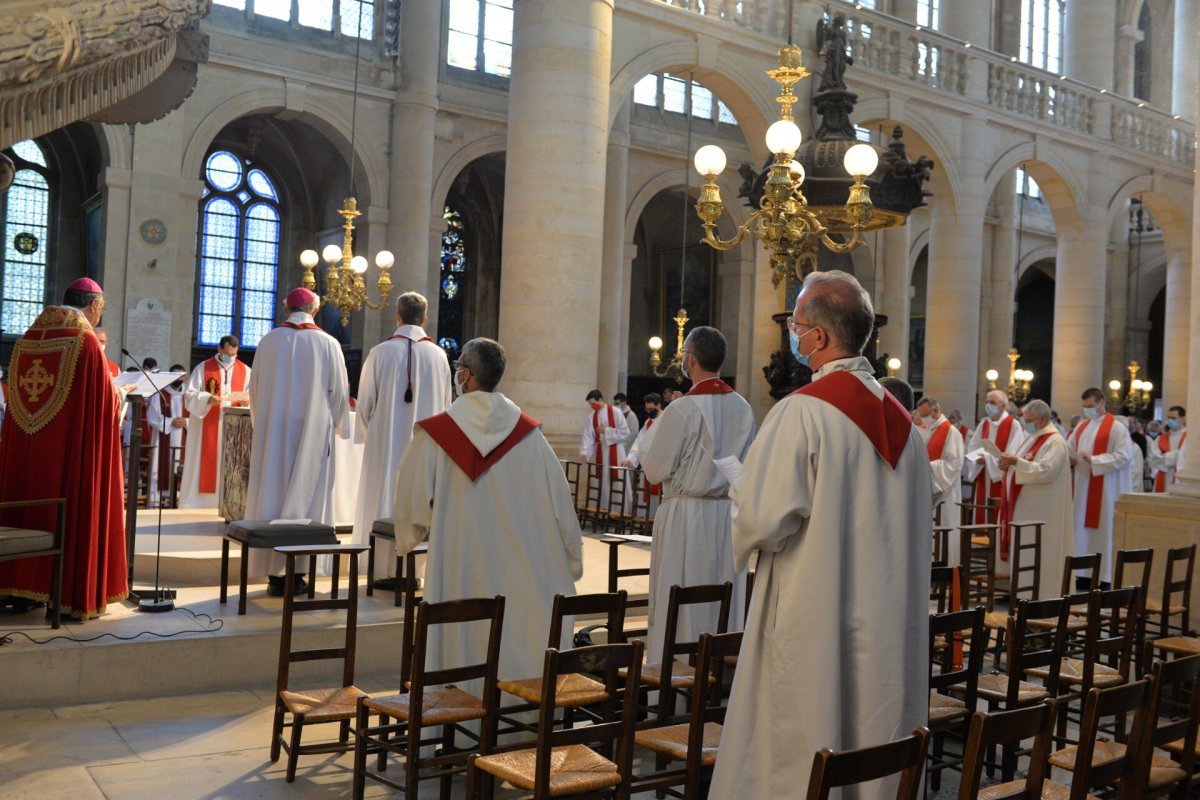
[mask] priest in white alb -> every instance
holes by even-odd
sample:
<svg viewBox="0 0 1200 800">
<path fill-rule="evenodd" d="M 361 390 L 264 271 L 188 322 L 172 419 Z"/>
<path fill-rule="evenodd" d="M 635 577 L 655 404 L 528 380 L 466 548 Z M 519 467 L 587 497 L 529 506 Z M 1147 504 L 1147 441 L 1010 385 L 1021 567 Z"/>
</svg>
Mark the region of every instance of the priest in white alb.
<svg viewBox="0 0 1200 800">
<path fill-rule="evenodd" d="M 506 365 L 504 349 L 495 341 L 477 337 L 463 346 L 454 378 L 459 396 L 445 413 L 418 422 L 397 470 L 394 519 L 397 550 L 405 554 L 428 534 L 429 542 L 424 598 L 431 603 L 463 598 L 505 595 L 506 603 L 499 672 L 502 678 L 529 678 L 542 672 L 554 594 L 574 595 L 574 581 L 582 576 L 582 539 L 571 494 L 560 462 L 541 431 L 539 422 L 523 412 L 497 389 Z M 434 669 L 482 661 L 486 653 L 487 629 L 481 626 L 439 626 L 431 629 L 427 665 Z M 572 630 L 566 625 L 560 647 L 570 647 Z"/>
<path fill-rule="evenodd" d="M 1074 555 L 1080 555 L 1099 552 L 1102 556 L 1100 581 L 1105 584 L 1111 581 L 1113 561 L 1113 524 L 1115 503 L 1120 493 L 1132 491 L 1132 459 L 1130 434 L 1123 423 L 1107 411 L 1103 392 L 1099 388 L 1091 387 L 1084 391 L 1082 397 L 1084 418 L 1068 437 L 1070 459 L 1074 469 Z"/>
<path fill-rule="evenodd" d="M 368 545 L 373 522 L 393 517 L 397 467 L 412 436 L 415 422 L 445 412 L 452 399 L 450 367 L 445 352 L 426 333 L 423 327 L 427 320 L 427 299 L 418 293 L 408 291 L 397 299 L 397 328 L 390 338 L 371 349 L 362 367 L 356 409 L 355 440 L 365 442 L 361 474 L 359 479 L 354 527 L 354 542 Z M 395 547 L 381 538 L 377 546 L 375 574 L 367 579 L 395 580 Z"/>
<path fill-rule="evenodd" d="M 253 432 L 245 518 L 249 520 L 305 519 L 333 526 L 334 469 L 332 455 L 335 437 L 348 438 L 348 378 L 341 344 L 312 321 L 320 302 L 316 294 L 305 288 L 296 288 L 286 296 L 288 319 L 260 340 L 248 389 Z M 250 575 L 268 575 L 271 594 L 283 594 L 284 556 L 258 548 L 250 550 Z"/>
<path fill-rule="evenodd" d="M 1179 457 L 1187 438 L 1186 423 L 1186 412 L 1184 408 L 1176 405 L 1169 408 L 1164 424 L 1164 431 L 1147 446 L 1147 464 L 1154 472 L 1154 493 L 1166 493 L 1175 480 Z"/>
<path fill-rule="evenodd" d="M 964 444 L 961 434 L 952 422 L 944 415 L 936 398 L 925 396 L 917 403 L 918 423 L 925 443 L 935 489 L 941 494 L 942 510 L 941 525 L 957 525 L 960 518 L 960 504 L 962 500 L 962 476 L 964 461 Z M 960 562 L 960 542 L 956 529 L 948 538 L 948 563 L 954 565 Z"/>
<path fill-rule="evenodd" d="M 648 449 L 653 437 L 653 428 L 658 415 L 663 412 L 662 395 L 653 392 L 645 395 L 643 399 L 646 421 L 640 428 L 625 458 L 620 464 L 624 466 L 641 467 L 641 454 Z M 642 492 L 642 503 L 645 507 L 646 518 L 653 520 L 661 503 L 662 493 L 662 484 L 652 483 L 642 473 L 641 486 L 634 486 L 634 492 Z"/>
<path fill-rule="evenodd" d="M 626 457 L 625 442 L 629 435 L 628 425 L 622 411 L 613 405 L 604 402 L 603 394 L 597 389 L 589 391 L 586 397 L 590 410 L 581 440 L 580 455 L 582 460 L 594 464 L 591 468 L 593 478 L 599 478 L 601 486 L 600 501 L 601 507 L 607 509 L 612 496 L 611 481 L 620 474 L 616 469 Z M 630 486 L 625 486 L 626 502 L 630 496 Z"/>
<path fill-rule="evenodd" d="M 978 425 L 966 445 L 967 460 L 964 467 L 968 481 L 973 484 L 972 504 L 983 505 L 986 498 L 994 499 L 1003 507 L 1003 475 L 996 455 L 983 448 L 983 440 L 991 441 L 1001 453 L 1014 453 L 1025 436 L 1020 422 L 1006 411 L 1010 401 L 1006 393 L 1000 390 L 988 391 L 985 403 L 985 417 Z M 982 509 L 976 509 L 974 522 L 984 523 Z"/>
<path fill-rule="evenodd" d="M 727 344 L 724 335 L 714 327 L 694 327 L 684 342 L 682 361 L 685 376 L 694 382 L 691 390 L 674 401 L 655 422 L 651 443 L 639 459 L 649 482 L 663 484 L 662 502 L 655 517 L 649 579 L 649 618 L 645 657 L 650 665 L 661 663 L 671 585 L 734 584 L 728 629 L 740 630 L 744 619 L 745 567 L 735 568 L 732 535 L 732 502 L 729 497 L 731 482 L 746 457 L 755 434 L 754 414 L 749 404 L 718 376 L 726 356 Z M 696 641 L 702 633 L 717 633 L 718 609 L 709 604 L 682 608 L 676 631 L 677 641 Z"/>
<path fill-rule="evenodd" d="M 906 410 L 873 378 L 874 366 L 861 354 L 873 331 L 874 313 L 870 298 L 853 276 L 840 271 L 810 272 L 788 322 L 794 355 L 814 370 L 812 383 L 778 402 L 767 415 L 734 485 L 734 553 L 739 570 L 758 552 L 756 578 L 709 797 L 733 800 L 773 800 L 800 795 L 809 780 L 813 754 L 824 747 L 843 751 L 903 738 L 928 721 L 928 638 L 931 522 L 934 491 L 926 452 Z M 857 796 L 866 798 L 894 797 L 895 787 L 869 783 Z"/>
<path fill-rule="evenodd" d="M 184 389 L 184 402 L 188 412 L 187 423 L 188 446 L 185 453 L 184 468 L 179 497 L 179 508 L 213 508 L 218 507 L 222 440 L 222 408 L 247 405 L 250 368 L 237 358 L 240 343 L 236 336 L 227 335 L 220 338 L 217 353 L 197 366 L 191 373 Z"/>
<path fill-rule="evenodd" d="M 1058 597 L 1061 587 L 1062 568 L 1066 556 L 1073 551 L 1074 511 L 1072 499 L 1070 457 L 1067 444 L 1051 420 L 1051 408 L 1042 400 L 1032 400 L 1022 408 L 1022 425 L 1025 436 L 1015 453 L 1001 455 L 999 462 L 1005 477 L 1005 505 L 1001 514 L 1001 546 L 1008 552 L 1010 563 L 1013 543 L 1009 522 L 1040 521 L 1044 523 L 1040 543 L 1039 595 L 1038 599 Z"/>
</svg>

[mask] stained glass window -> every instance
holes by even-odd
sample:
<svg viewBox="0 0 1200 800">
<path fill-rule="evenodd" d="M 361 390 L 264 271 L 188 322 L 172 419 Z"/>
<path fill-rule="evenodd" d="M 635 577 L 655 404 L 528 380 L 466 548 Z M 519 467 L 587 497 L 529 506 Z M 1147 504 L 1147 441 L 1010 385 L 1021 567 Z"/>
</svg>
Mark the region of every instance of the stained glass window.
<svg viewBox="0 0 1200 800">
<path fill-rule="evenodd" d="M 268 174 L 247 160 L 228 151 L 216 151 L 207 158 L 204 175 L 206 186 L 200 209 L 200 231 L 198 245 L 197 344 L 215 346 L 223 335 L 237 335 L 243 347 L 254 348 L 273 325 L 275 315 L 281 221 L 278 190 Z"/>
<path fill-rule="evenodd" d="M 451 66 L 503 77 L 510 76 L 512 60 L 513 0 L 450 0 L 449 11 L 446 64 Z"/>
<path fill-rule="evenodd" d="M 13 145 L 11 152 L 16 170 L 14 181 L 6 194 L 0 194 L 0 235 L 4 241 L 0 265 L 0 333 L 9 336 L 18 336 L 24 333 L 44 307 L 47 257 L 50 198 L 49 174 L 46 159 L 40 147 L 30 139 Z"/>
<path fill-rule="evenodd" d="M 668 112 L 682 114 L 689 110 L 694 117 L 737 126 L 737 119 L 727 105 L 714 95 L 712 91 L 696 81 L 690 81 L 690 108 L 688 108 L 689 80 L 665 73 L 651 73 L 644 76 L 634 86 L 634 104 L 659 108 Z"/>
<path fill-rule="evenodd" d="M 438 343 L 446 352 L 451 361 L 457 360 L 459 353 L 459 343 L 464 337 L 464 302 L 463 291 L 468 263 L 464 236 L 465 228 L 461 214 L 449 206 L 444 206 L 443 218 L 447 227 L 442 236 L 440 254 L 440 294 L 438 310 L 438 331 L 440 335 Z"/>
<path fill-rule="evenodd" d="M 1020 59 L 1026 63 L 1056 73 L 1061 69 L 1062 41 L 1062 29 L 1064 8 L 1062 0 L 1022 0 L 1021 15 Z"/>
</svg>

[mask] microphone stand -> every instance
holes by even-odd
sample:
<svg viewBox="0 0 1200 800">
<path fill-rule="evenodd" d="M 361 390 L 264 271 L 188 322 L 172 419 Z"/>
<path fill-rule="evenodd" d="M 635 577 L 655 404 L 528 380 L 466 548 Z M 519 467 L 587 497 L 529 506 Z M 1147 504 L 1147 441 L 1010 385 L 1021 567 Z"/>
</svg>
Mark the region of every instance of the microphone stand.
<svg viewBox="0 0 1200 800">
<path fill-rule="evenodd" d="M 173 611 L 175 607 L 174 600 L 170 597 L 165 597 L 159 583 L 161 559 L 162 507 L 162 498 L 158 497 L 158 508 L 154 599 L 141 597 L 138 602 L 138 610 L 142 612 L 157 613 Z M 123 347 L 120 351 L 133 362 L 138 371 L 142 373 L 155 391 L 154 399 L 158 400 L 162 391 L 137 360 Z M 166 416 L 163 420 L 161 435 L 166 435 Z M 148 498 L 156 489 L 151 485 L 148 489 Z M 157 446 L 162 447 L 161 439 Z"/>
</svg>

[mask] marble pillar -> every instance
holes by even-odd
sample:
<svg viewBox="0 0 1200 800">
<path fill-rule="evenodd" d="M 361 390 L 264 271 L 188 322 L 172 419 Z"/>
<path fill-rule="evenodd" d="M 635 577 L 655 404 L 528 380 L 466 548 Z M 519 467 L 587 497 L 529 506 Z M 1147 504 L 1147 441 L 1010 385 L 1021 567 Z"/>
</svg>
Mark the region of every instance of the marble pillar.
<svg viewBox="0 0 1200 800">
<path fill-rule="evenodd" d="M 1190 318 L 1187 382 L 1187 403 L 1185 407 L 1192 409 L 1193 420 L 1197 417 L 1196 409 L 1200 409 L 1200 290 L 1190 292 L 1189 304 Z M 1185 442 L 1183 456 L 1184 466 L 1177 474 L 1177 482 L 1170 488 L 1170 493 L 1200 499 L 1200 444 L 1200 436 L 1192 435 Z M 1192 244 L 1190 256 L 1191 286 L 1200 289 L 1200 181 L 1195 181 L 1193 188 L 1192 227 Z M 1200 150 L 1198 148 L 1194 164 L 1194 169 L 1200 169 Z M 1196 100 L 1200 106 L 1200 90 Z M 1193 62 L 1193 70 L 1197 69 Z"/>
<path fill-rule="evenodd" d="M 1114 84 L 1113 45 L 1116 34 L 1116 0 L 1072 0 L 1066 3 L 1063 42 L 1063 70 L 1069 77 L 1094 86 L 1111 90 Z"/>
<path fill-rule="evenodd" d="M 400 85 L 392 106 L 388 233 L 395 262 L 391 276 L 394 284 L 393 299 L 405 291 L 418 291 L 430 300 L 430 329 L 436 328 L 439 272 L 435 250 L 430 252 L 429 220 L 432 215 L 438 80 L 442 3 L 405 3 L 402 7 L 401 37 L 399 74 Z M 394 326 L 394 315 L 384 308 L 376 331 L 365 331 L 364 341 L 365 349 L 391 334 Z"/>
<path fill-rule="evenodd" d="M 626 271 L 625 246 L 625 224 L 628 177 L 630 102 L 626 102 L 617 115 L 609 138 L 605 192 L 601 289 L 602 307 L 599 323 L 599 347 L 596 385 L 608 399 L 615 393 L 626 389 L 622 377 L 626 372 L 628 348 L 621 349 L 622 331 L 628 328 L 629 303 L 625 288 L 629 281 Z"/>
<path fill-rule="evenodd" d="M 1051 403 L 1065 417 L 1064 409 L 1071 409 L 1078 405 L 1080 394 L 1089 387 L 1095 386 L 1103 388 L 1106 384 L 1103 368 L 1105 305 L 1106 288 L 1104 271 L 1108 263 L 1107 244 L 1109 227 L 1106 220 L 1085 219 L 1057 230 L 1054 327 L 1053 332 L 1053 369 Z"/>
<path fill-rule="evenodd" d="M 1124 240 L 1109 251 L 1107 279 L 1107 306 L 1103 376 L 1106 392 L 1108 380 L 1116 379 L 1122 381 L 1122 393 L 1127 389 L 1128 375 L 1124 367 L 1130 361 L 1128 334 L 1131 311 L 1129 307 L 1129 247 L 1127 239 L 1127 232 L 1119 222 L 1123 221 L 1123 217 L 1113 226 L 1114 236 Z"/>
<path fill-rule="evenodd" d="M 1187 120 L 1195 121 L 1197 117 L 1197 34 L 1200 29 L 1200 0 L 1175 0 L 1174 31 L 1174 57 L 1172 63 L 1172 99 L 1171 106 L 1173 113 Z"/>
<path fill-rule="evenodd" d="M 1189 372 L 1188 368 L 1190 324 L 1189 315 L 1193 281 L 1190 253 L 1182 249 L 1170 253 L 1168 258 L 1165 297 L 1165 332 L 1163 344 L 1163 361 L 1161 395 L 1165 409 L 1175 405 L 1187 405 Z"/>
<path fill-rule="evenodd" d="M 577 434 L 586 393 L 593 388 L 597 375 L 605 205 L 605 192 L 613 18 L 613 0 L 522 0 L 515 8 L 512 72 L 509 91 L 499 339 L 507 348 L 508 364 L 502 390 L 541 422 L 549 436 Z"/>
<path fill-rule="evenodd" d="M 908 361 L 909 321 L 910 316 L 909 275 L 910 225 L 884 231 L 881 236 L 881 248 L 882 276 L 876 286 L 876 293 L 873 298 L 877 313 L 888 316 L 888 323 L 880 332 L 879 352 L 899 358 L 902 364 L 897 376 L 907 379 L 909 366 Z"/>
<path fill-rule="evenodd" d="M 1117 32 L 1116 46 L 1114 54 L 1114 89 L 1116 94 L 1123 97 L 1132 97 L 1134 82 L 1134 55 L 1136 44 L 1144 39 L 1144 34 L 1135 25 L 1121 25 Z"/>
<path fill-rule="evenodd" d="M 940 6 L 940 17 L 939 28 L 941 32 L 985 48 L 991 48 L 991 33 L 992 21 L 990 13 L 990 4 L 985 2 L 943 2 Z"/>
<path fill-rule="evenodd" d="M 983 351 L 983 361 L 978 379 L 982 389 L 986 390 L 987 382 L 983 374 L 989 369 L 994 369 L 1001 375 L 1001 384 L 1007 377 L 1009 365 L 1007 354 L 1013 344 L 1013 329 L 1016 306 L 1015 302 L 1018 234 L 1013 222 L 1014 192 L 1005 191 L 997 204 L 997 220 L 992 234 L 991 269 L 989 278 L 991 303 L 986 317 L 987 333 L 987 343 Z M 982 404 L 974 410 L 977 415 L 982 413 Z M 1004 183 L 1011 185 L 1011 181 L 1005 178 Z"/>
</svg>

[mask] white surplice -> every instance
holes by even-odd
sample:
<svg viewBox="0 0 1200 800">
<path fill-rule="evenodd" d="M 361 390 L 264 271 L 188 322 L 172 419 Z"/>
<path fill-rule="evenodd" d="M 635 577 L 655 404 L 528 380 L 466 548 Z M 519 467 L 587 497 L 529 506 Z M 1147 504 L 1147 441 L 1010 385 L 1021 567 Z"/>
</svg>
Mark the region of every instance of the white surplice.
<svg viewBox="0 0 1200 800">
<path fill-rule="evenodd" d="M 505 595 L 506 603 L 500 659 L 500 677 L 523 678 L 541 674 L 554 594 L 575 595 L 574 581 L 582 575 L 582 541 L 573 501 L 561 464 L 539 428 L 529 433 L 473 482 L 423 428 L 417 427 L 397 469 L 394 518 L 397 549 L 404 554 L 430 534 L 424 595 L 428 602 Z M 519 419 L 520 409 L 502 394 L 474 391 L 457 398 L 447 412 L 481 455 L 487 456 L 511 434 Z M 427 665 L 434 669 L 484 661 L 487 634 L 485 626 L 438 626 L 431 630 Z M 572 627 L 565 625 L 561 647 L 570 647 Z"/>
<path fill-rule="evenodd" d="M 606 405 L 589 413 L 581 440 L 580 453 L 582 461 L 596 464 L 603 463 L 605 467 L 618 466 L 626 456 L 625 441 L 628 437 L 628 426 L 623 413 L 617 406 Z M 599 474 L 601 479 L 600 506 L 605 509 L 609 508 L 611 469 L 592 466 L 593 475 Z M 627 484 L 625 493 L 626 508 L 630 498 L 630 488 Z M 612 444 L 616 449 L 615 458 L 610 458 Z M 609 425 L 609 412 L 611 408 L 613 425 Z M 600 429 L 598 442 L 594 425 Z"/>
<path fill-rule="evenodd" d="M 1186 436 L 1186 428 L 1176 431 L 1165 431 L 1147 445 L 1146 464 L 1152 471 L 1152 476 L 1157 481 L 1158 472 L 1166 472 L 1164 492 L 1174 483 L 1178 465 L 1178 461 L 1183 442 Z M 1163 437 L 1167 437 L 1170 449 L 1165 453 L 1161 451 Z"/>
<path fill-rule="evenodd" d="M 754 551 L 760 553 L 750 608 L 709 797 L 743 800 L 770 800 L 798 795 L 808 783 L 813 753 L 825 746 L 838 750 L 882 743 L 906 736 L 928 718 L 928 637 L 932 484 L 927 454 L 915 429 L 910 426 L 907 443 L 894 469 L 880 457 L 862 429 L 834 406 L 812 396 L 790 395 L 777 403 L 767 416 L 733 488 L 733 537 L 737 567 L 744 568 Z M 878 399 L 884 395 L 865 357 L 830 361 L 814 374 L 817 381 L 836 370 L 849 370 Z M 879 799 L 888 794 L 883 786 L 871 786 L 859 796 Z"/>
<path fill-rule="evenodd" d="M 1105 453 L 1091 456 L 1104 416 L 1091 420 L 1083 420 L 1071 434 L 1067 442 L 1072 455 L 1087 453 L 1091 462 L 1080 459 L 1074 467 L 1074 555 L 1080 555 L 1098 552 L 1102 553 L 1101 582 L 1110 582 L 1113 562 L 1113 523 L 1115 503 L 1119 493 L 1132 491 L 1132 457 L 1129 448 L 1131 442 L 1128 430 L 1119 418 L 1114 418 Z M 1086 527 L 1086 515 L 1089 498 L 1089 485 L 1093 476 L 1103 476 L 1098 525 L 1095 529 Z"/>
<path fill-rule="evenodd" d="M 733 582 L 733 595 L 728 623 L 730 631 L 743 629 L 746 568 L 735 569 L 732 534 L 732 505 L 729 479 L 713 461 L 732 456 L 744 462 L 755 434 L 754 412 L 736 391 L 717 394 L 683 394 L 654 421 L 652 442 L 639 458 L 648 481 L 662 484 L 662 499 L 654 520 L 649 582 L 649 619 L 645 658 L 649 664 L 659 664 L 666 632 L 666 617 L 671 587 Z M 681 609 L 676 632 L 677 642 L 695 642 L 701 634 L 717 632 L 718 609 L 711 604 Z"/>
<path fill-rule="evenodd" d="M 640 427 L 639 421 L 636 415 L 632 410 L 627 408 L 623 409 L 618 407 L 618 410 L 622 411 L 629 431 L 623 443 L 627 454 L 633 445 L 638 435 Z"/>
<path fill-rule="evenodd" d="M 452 401 L 452 382 L 449 364 L 444 350 L 432 341 L 421 341 L 428 336 L 419 325 L 401 325 L 392 337 L 371 349 L 362 367 L 356 407 L 355 441 L 365 443 L 354 518 L 354 543 L 368 544 L 371 527 L 376 520 L 393 518 L 397 467 L 411 438 L 416 421 L 444 412 Z M 395 547 L 382 538 L 377 544 L 376 573 L 367 579 L 395 577 Z M 411 402 L 404 401 L 411 373 Z"/>
<path fill-rule="evenodd" d="M 998 419 L 994 421 L 988 418 L 981 420 L 965 446 L 965 452 L 970 453 L 981 448 L 981 441 L 986 439 L 998 445 L 997 439 L 1000 431 L 1000 427 L 1010 416 L 1006 411 L 1002 411 Z M 1003 480 L 1003 472 L 1000 468 L 998 459 L 990 454 L 986 454 L 985 465 L 973 460 L 963 465 L 967 481 L 974 483 L 981 471 L 986 468 L 988 479 L 994 482 Z M 1020 419 L 1013 418 L 1011 433 L 1005 447 L 999 449 L 1004 453 L 1015 454 L 1025 435 Z M 973 498 L 973 503 L 979 503 L 981 498 Z"/>
<path fill-rule="evenodd" d="M 297 329 L 281 326 L 267 333 L 259 343 L 248 388 L 253 429 L 251 459 L 245 516 L 246 520 L 307 519 L 333 526 L 334 437 L 347 438 L 348 382 L 344 356 L 337 340 L 320 329 Z M 262 549 L 250 550 L 250 575 L 283 574 L 285 557 Z M 313 324 L 311 315 L 293 312 L 287 320 L 294 325 Z"/>
<path fill-rule="evenodd" d="M 174 465 L 179 455 L 179 449 L 183 444 L 183 427 L 174 427 L 173 420 L 182 419 L 184 414 L 184 398 L 180 391 L 166 388 L 161 391 L 168 397 L 168 413 L 164 414 L 161 405 L 160 397 L 156 395 L 146 399 L 146 418 L 151 434 L 149 444 L 150 471 L 148 496 L 157 498 L 159 503 L 168 496 L 170 476 L 167 479 L 167 488 L 158 491 L 159 448 L 162 434 L 166 433 L 171 450 L 170 463 Z"/>
<path fill-rule="evenodd" d="M 1006 493 L 1020 487 L 1012 515 L 1012 522 L 1044 521 L 1041 541 L 1039 583 L 1039 599 L 1059 597 L 1064 560 L 1074 550 L 1074 510 L 1072 496 L 1070 463 L 1067 443 L 1052 423 L 1025 438 L 1014 454 L 1018 459 L 1017 463 L 1005 473 Z M 1029 453 L 1043 434 L 1051 435 L 1031 458 Z"/>
<path fill-rule="evenodd" d="M 962 501 L 962 477 L 964 466 L 964 442 L 961 434 L 953 425 L 949 425 L 944 447 L 938 457 L 929 459 L 931 474 L 935 489 L 940 492 L 943 505 L 941 519 L 942 525 L 952 525 L 957 523 L 960 518 L 960 509 L 959 505 Z M 949 565 L 959 564 L 960 559 L 960 539 L 957 529 L 949 534 Z M 949 423 L 944 415 L 939 414 L 921 438 L 927 443 L 941 425 Z"/>
<path fill-rule="evenodd" d="M 232 382 L 234 367 L 232 363 L 227 367 L 220 365 L 218 371 L 221 381 L 222 404 L 218 406 L 211 405 L 212 393 L 208 392 L 205 385 L 205 367 L 207 360 L 194 368 L 184 388 L 184 401 L 189 415 L 187 424 L 188 447 L 185 453 L 184 472 L 181 481 L 179 500 L 179 508 L 217 508 L 219 501 L 218 493 L 201 493 L 199 489 L 201 465 L 203 454 L 203 420 L 210 413 L 218 415 L 217 453 L 216 458 L 218 491 L 220 486 L 221 457 L 223 420 L 221 408 L 231 406 Z M 248 385 L 252 370 L 246 366 L 246 380 Z"/>
</svg>

